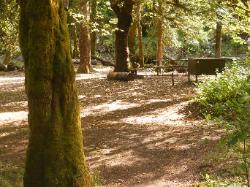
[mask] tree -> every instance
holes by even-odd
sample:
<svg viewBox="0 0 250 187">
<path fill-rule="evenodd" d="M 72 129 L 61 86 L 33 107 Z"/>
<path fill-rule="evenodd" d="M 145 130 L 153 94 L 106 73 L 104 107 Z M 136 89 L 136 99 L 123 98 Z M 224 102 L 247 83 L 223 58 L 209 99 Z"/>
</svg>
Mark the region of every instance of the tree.
<svg viewBox="0 0 250 187">
<path fill-rule="evenodd" d="M 215 41 L 215 57 L 220 58 L 221 56 L 222 40 L 222 26 L 221 22 L 217 22 L 216 25 Z"/>
<path fill-rule="evenodd" d="M 69 35 L 68 31 L 66 14 L 64 8 L 63 0 L 40 1 L 34 0 L 20 0 L 20 46 L 25 62 L 25 87 L 28 98 L 28 102 L 29 116 L 28 120 L 30 129 L 30 134 L 26 162 L 24 178 L 24 187 L 84 187 L 92 186 L 92 181 L 87 168 L 83 151 L 83 139 L 81 129 L 79 106 L 75 81 L 74 69 L 71 60 Z"/>
<path fill-rule="evenodd" d="M 157 26 L 157 34 L 156 32 L 157 40 L 157 56 L 156 54 L 157 65 L 160 66 L 162 65 L 163 57 L 163 46 L 164 48 L 163 43 L 164 35 L 163 35 L 164 33 L 163 10 L 162 0 L 158 0 L 158 8 L 157 23 L 156 28 Z"/>
<path fill-rule="evenodd" d="M 91 46 L 90 29 L 89 24 L 90 18 L 89 1 L 87 0 L 81 0 L 80 2 L 81 12 L 83 15 L 83 20 L 81 21 L 80 30 L 79 49 L 80 47 L 80 65 L 78 69 L 78 73 L 88 73 L 92 70 L 91 63 Z"/>
<path fill-rule="evenodd" d="M 97 0 L 92 0 L 91 3 L 91 10 L 90 19 L 92 24 L 95 24 L 96 20 L 97 10 Z M 94 57 L 96 54 L 96 40 L 97 38 L 96 31 L 92 31 L 91 34 L 91 53 Z"/>
<path fill-rule="evenodd" d="M 139 0 L 136 5 L 135 11 L 136 13 L 136 20 L 138 35 L 138 40 L 139 56 L 139 61 L 140 67 L 143 67 L 144 65 L 144 55 L 143 40 L 142 32 L 141 19 L 141 3 Z"/>
<path fill-rule="evenodd" d="M 128 40 L 128 36 L 129 28 L 132 22 L 132 13 L 134 2 L 134 0 L 111 0 L 111 7 L 116 14 L 118 19 L 117 28 L 115 32 L 115 60 L 116 64 L 114 72 L 128 72 L 129 70 L 128 66 L 129 64 L 129 55 Z"/>
<path fill-rule="evenodd" d="M 135 21 L 133 21 L 129 29 L 128 42 L 130 57 L 131 60 L 134 61 L 135 61 L 135 55 L 136 57 L 135 50 L 135 46 L 136 48 L 135 43 L 136 42 L 135 39 L 136 39 L 137 25 Z"/>
</svg>

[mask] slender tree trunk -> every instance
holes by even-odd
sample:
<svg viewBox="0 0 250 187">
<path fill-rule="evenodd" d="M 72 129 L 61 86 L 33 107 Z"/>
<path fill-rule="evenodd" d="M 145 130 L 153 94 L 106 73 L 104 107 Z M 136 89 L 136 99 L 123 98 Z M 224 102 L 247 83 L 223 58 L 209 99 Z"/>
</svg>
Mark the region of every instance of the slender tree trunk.
<svg viewBox="0 0 250 187">
<path fill-rule="evenodd" d="M 139 61 L 140 67 L 144 67 L 144 53 L 143 42 L 142 33 L 141 18 L 141 6 L 140 2 L 138 2 L 136 8 L 136 20 L 138 32 L 138 39 L 139 55 Z"/>
<path fill-rule="evenodd" d="M 118 18 L 118 22 L 117 26 L 118 28 L 115 33 L 115 62 L 116 60 L 115 72 L 128 72 L 129 70 L 128 65 L 130 60 L 129 58 L 128 37 L 129 28 L 132 22 L 132 12 L 134 1 L 132 0 L 122 0 L 123 4 L 122 5 L 117 2 L 118 1 L 112 0 L 111 1 L 111 6 Z"/>
<path fill-rule="evenodd" d="M 216 26 L 216 30 L 215 43 L 215 56 L 216 58 L 220 58 L 221 56 L 222 40 L 222 24 L 221 22 L 217 22 Z"/>
<path fill-rule="evenodd" d="M 25 62 L 25 86 L 28 99 L 28 103 L 29 115 L 28 119 L 30 130 L 30 134 L 26 160 L 24 179 L 24 187 L 87 187 L 92 186 L 92 181 L 87 168 L 83 151 L 83 141 L 80 118 L 80 112 L 75 81 L 75 75 L 73 66 L 71 62 L 69 33 L 68 31 L 66 14 L 64 9 L 64 5 L 62 0 L 39 1 L 35 0 L 22 0 L 20 3 L 21 10 L 20 17 L 20 46 Z"/>
<path fill-rule="evenodd" d="M 5 54 L 5 56 L 3 62 L 4 65 L 8 65 L 10 63 L 11 59 L 11 53 L 8 49 Z"/>
<path fill-rule="evenodd" d="M 129 32 L 128 42 L 130 55 L 130 58 L 133 62 L 135 59 L 135 42 L 137 29 L 137 25 L 135 21 L 134 21 L 130 27 Z"/>
<path fill-rule="evenodd" d="M 91 12 L 90 17 L 91 23 L 95 23 L 96 22 L 97 6 L 97 2 L 96 0 L 92 0 L 91 3 Z M 96 40 L 97 38 L 96 33 L 94 30 L 91 34 L 91 53 L 94 57 L 96 54 Z"/>
<path fill-rule="evenodd" d="M 73 58 L 77 58 L 79 54 L 78 44 L 77 29 L 76 25 L 75 25 L 72 27 L 73 31 L 72 29 L 73 34 L 72 32 L 73 38 L 73 47 L 74 45 L 73 52 Z"/>
<path fill-rule="evenodd" d="M 163 31 L 164 33 L 163 12 L 162 2 L 163 1 L 159 0 L 158 14 L 157 25 L 157 56 L 156 54 L 157 65 L 160 66 L 162 65 L 163 57 L 163 37 L 164 39 Z"/>
<path fill-rule="evenodd" d="M 87 0 L 81 0 L 80 7 L 81 5 L 81 10 L 84 16 L 84 19 L 81 24 L 80 29 L 80 37 L 79 41 L 80 53 L 80 65 L 77 71 L 79 73 L 90 73 L 91 70 L 92 72 L 91 61 L 91 40 L 90 36 L 89 19 L 89 13 L 90 15 L 89 8 L 89 1 Z"/>
</svg>

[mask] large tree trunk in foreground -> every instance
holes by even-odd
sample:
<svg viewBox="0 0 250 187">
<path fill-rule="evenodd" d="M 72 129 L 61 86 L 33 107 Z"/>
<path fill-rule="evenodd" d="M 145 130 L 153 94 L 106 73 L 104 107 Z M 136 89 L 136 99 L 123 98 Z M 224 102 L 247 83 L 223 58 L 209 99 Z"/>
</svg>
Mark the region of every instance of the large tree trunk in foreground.
<svg viewBox="0 0 250 187">
<path fill-rule="evenodd" d="M 89 4 L 88 0 L 81 0 L 81 9 L 84 16 L 84 20 L 81 22 L 80 31 L 79 48 L 80 46 L 80 65 L 77 71 L 79 73 L 90 73 L 91 70 L 92 72 L 91 61 L 91 40 L 90 36 L 89 19 L 90 14 L 89 9 Z"/>
<path fill-rule="evenodd" d="M 85 161 L 83 150 L 83 141 L 80 118 L 79 106 L 75 81 L 74 69 L 71 61 L 69 36 L 65 11 L 62 0 L 39 1 L 35 0 L 23 0 L 19 2 L 21 7 L 20 22 L 20 44 L 25 63 L 25 86 L 28 99 L 29 118 L 28 119 L 30 130 L 30 134 L 26 162 L 24 178 L 24 187 L 87 187 L 92 186 L 92 182 Z"/>
<path fill-rule="evenodd" d="M 215 43 L 215 56 L 216 58 L 220 58 L 221 57 L 222 41 L 222 24 L 221 22 L 217 22 L 216 26 L 216 30 Z"/>
<path fill-rule="evenodd" d="M 136 21 L 138 33 L 138 39 L 139 55 L 139 61 L 140 67 L 144 67 L 144 55 L 143 40 L 142 33 L 141 18 L 141 4 L 142 3 L 138 2 L 136 8 Z"/>
<path fill-rule="evenodd" d="M 130 60 L 129 59 L 128 37 L 129 28 L 132 22 L 132 12 L 134 1 L 132 0 L 124 0 L 119 3 L 119 2 L 115 0 L 111 0 L 111 7 L 114 11 L 116 13 L 118 20 L 117 28 L 118 26 L 118 28 L 115 33 L 116 38 L 115 39 L 115 62 L 116 60 L 115 72 L 128 72 L 129 70 L 128 65 Z"/>
</svg>

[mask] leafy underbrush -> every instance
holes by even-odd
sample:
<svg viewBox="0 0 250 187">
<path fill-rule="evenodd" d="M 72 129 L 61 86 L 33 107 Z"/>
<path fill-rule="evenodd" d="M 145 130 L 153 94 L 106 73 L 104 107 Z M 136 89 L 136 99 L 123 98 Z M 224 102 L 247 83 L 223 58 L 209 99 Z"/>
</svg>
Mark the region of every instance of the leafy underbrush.
<svg viewBox="0 0 250 187">
<path fill-rule="evenodd" d="M 218 75 L 216 79 L 206 81 L 202 83 L 198 84 L 198 95 L 196 99 L 196 102 L 203 106 L 204 114 L 205 118 L 209 120 L 213 120 L 215 123 L 222 124 L 229 129 L 229 134 L 226 140 L 227 145 L 232 148 L 236 151 L 241 155 L 241 168 L 244 174 L 243 176 L 246 180 L 247 185 L 249 185 L 249 174 L 250 164 L 249 160 L 250 156 L 250 152 L 248 146 L 247 147 L 250 137 L 250 57 L 244 62 L 240 62 L 234 63 L 229 67 L 226 68 L 224 72 Z"/>
</svg>

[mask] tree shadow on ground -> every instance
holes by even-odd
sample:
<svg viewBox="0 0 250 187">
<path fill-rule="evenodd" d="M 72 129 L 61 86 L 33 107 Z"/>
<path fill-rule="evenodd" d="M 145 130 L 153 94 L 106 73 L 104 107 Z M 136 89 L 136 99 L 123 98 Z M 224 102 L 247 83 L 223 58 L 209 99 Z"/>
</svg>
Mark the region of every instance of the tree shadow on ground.
<svg viewBox="0 0 250 187">
<path fill-rule="evenodd" d="M 181 104 L 189 99 L 193 96 L 193 87 L 184 83 L 178 84 L 172 88 L 170 78 L 162 77 L 153 77 L 126 83 L 116 82 L 110 82 L 104 79 L 96 79 L 77 81 L 81 106 L 87 110 L 82 110 L 85 115 L 82 119 L 84 130 L 85 139 L 84 144 L 88 162 L 92 170 L 99 172 L 105 186 L 134 186 L 138 185 L 145 186 L 152 183 L 154 187 L 157 186 L 157 180 L 163 182 L 163 186 L 189 186 L 199 180 L 202 163 L 209 151 L 213 150 L 214 145 L 218 140 L 219 133 L 211 133 L 212 130 L 204 126 L 197 126 L 192 124 L 192 121 L 188 123 L 181 121 L 182 125 L 171 124 L 167 124 L 154 123 L 149 121 L 145 123 L 129 123 L 123 120 L 129 117 L 143 118 L 146 115 L 158 116 L 170 107 Z M 25 153 L 28 141 L 28 132 L 27 121 L 19 121 L 6 123 L 0 127 L 0 163 L 9 164 L 23 168 Z M 11 111 L 18 111 L 27 110 L 27 106 L 20 105 L 26 98 L 23 88 L 14 90 L 15 85 L 12 85 L 13 90 L 3 91 L 2 87 L 0 93 L 5 94 L 7 98 L 1 100 L 1 107 L 0 112 Z M 115 109 L 107 108 L 107 110 L 94 110 L 86 114 L 90 108 L 105 104 L 111 104 L 120 101 Z M 130 106 L 122 108 L 124 103 Z M 15 107 L 9 107 L 14 102 Z"/>
</svg>

